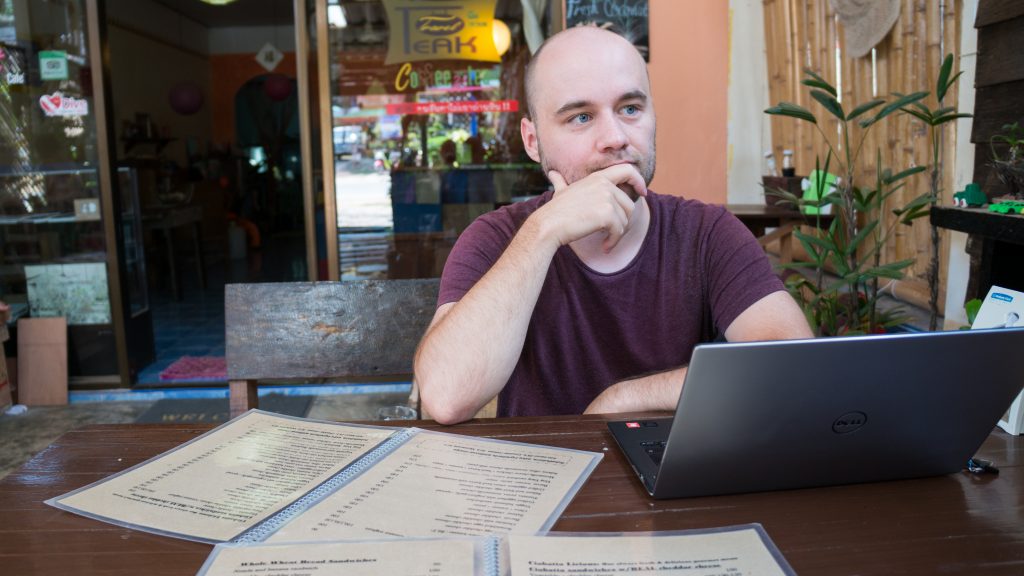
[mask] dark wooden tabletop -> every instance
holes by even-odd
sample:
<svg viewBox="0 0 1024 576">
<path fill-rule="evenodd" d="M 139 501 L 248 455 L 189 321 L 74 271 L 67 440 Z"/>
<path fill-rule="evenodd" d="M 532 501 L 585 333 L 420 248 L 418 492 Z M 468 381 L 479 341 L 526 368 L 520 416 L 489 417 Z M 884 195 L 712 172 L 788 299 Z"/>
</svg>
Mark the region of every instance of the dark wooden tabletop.
<svg viewBox="0 0 1024 576">
<path fill-rule="evenodd" d="M 926 479 L 740 495 L 656 501 L 649 498 L 620 454 L 601 417 L 552 417 L 481 420 L 443 429 L 450 432 L 603 452 L 604 458 L 552 529 L 556 531 L 637 531 L 703 528 L 759 522 L 799 574 L 1024 574 L 1024 439 L 995 430 L 978 454 L 999 464 L 1001 474 L 980 476 L 963 473 Z M 96 425 L 67 433 L 18 470 L 0 481 L 0 574 L 128 574 L 165 575 L 194 574 L 210 552 L 211 546 L 122 528 L 48 507 L 44 500 L 82 486 L 168 450 L 210 429 L 202 425 L 132 425 Z M 413 422 L 423 428 L 439 428 L 434 423 Z"/>
</svg>

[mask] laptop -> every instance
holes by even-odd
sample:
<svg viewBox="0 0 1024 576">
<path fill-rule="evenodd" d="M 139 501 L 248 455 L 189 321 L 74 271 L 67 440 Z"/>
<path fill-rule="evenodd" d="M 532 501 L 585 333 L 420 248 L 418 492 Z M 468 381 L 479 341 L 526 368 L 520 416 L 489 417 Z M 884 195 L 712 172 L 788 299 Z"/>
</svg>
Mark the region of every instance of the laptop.
<svg viewBox="0 0 1024 576">
<path fill-rule="evenodd" d="M 674 417 L 609 422 L 608 427 L 649 493 L 655 498 L 674 498 L 787 489 L 943 475 L 962 470 L 1024 385 L 1024 329 L 1008 329 L 896 334 L 766 342 L 705 344 L 695 347 Z"/>
</svg>

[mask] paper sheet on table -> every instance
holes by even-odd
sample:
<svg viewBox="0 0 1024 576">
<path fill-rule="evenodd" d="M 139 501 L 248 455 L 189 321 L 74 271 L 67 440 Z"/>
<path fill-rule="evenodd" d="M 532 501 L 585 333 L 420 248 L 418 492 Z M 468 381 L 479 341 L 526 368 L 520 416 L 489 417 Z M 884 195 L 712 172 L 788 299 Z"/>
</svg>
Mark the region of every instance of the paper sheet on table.
<svg viewBox="0 0 1024 576">
<path fill-rule="evenodd" d="M 513 535 L 508 536 L 511 573 L 517 576 L 558 576 L 563 575 L 584 576 L 653 573 L 666 576 L 773 575 L 786 576 L 794 573 L 759 525 L 745 525 L 718 529 L 678 532 L 657 532 L 634 535 L 629 533 L 593 535 L 551 533 L 547 536 Z"/>
<path fill-rule="evenodd" d="M 340 424 L 285 417 L 256 411 L 252 411 L 188 443 L 114 476 L 53 500 L 53 505 L 79 513 L 139 529 L 205 541 L 224 541 L 229 540 L 305 494 L 394 433 L 394 429 Z"/>
<path fill-rule="evenodd" d="M 421 431 L 345 486 L 304 512 L 266 540 L 270 542 L 357 539 L 382 536 L 405 537 L 448 535 L 479 535 L 520 531 L 531 533 L 549 528 L 600 458 L 599 454 L 551 447 L 507 442 L 425 431 Z"/>
<path fill-rule="evenodd" d="M 259 574 L 273 574 L 277 576 L 332 576 L 338 574 L 349 576 L 376 576 L 384 574 L 391 576 L 470 576 L 490 573 L 483 564 L 484 560 L 479 541 L 468 539 L 432 539 L 428 540 L 401 540 L 366 542 L 295 543 L 246 545 L 222 544 L 217 546 L 197 576 L 237 576 Z"/>
</svg>

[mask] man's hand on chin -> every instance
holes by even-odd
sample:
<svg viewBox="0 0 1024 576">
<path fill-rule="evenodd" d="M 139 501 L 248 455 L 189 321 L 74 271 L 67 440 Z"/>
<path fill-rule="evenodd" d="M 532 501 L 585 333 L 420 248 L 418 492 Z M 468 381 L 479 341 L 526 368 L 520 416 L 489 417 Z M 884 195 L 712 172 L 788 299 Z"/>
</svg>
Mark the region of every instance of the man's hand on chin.
<svg viewBox="0 0 1024 576">
<path fill-rule="evenodd" d="M 618 164 L 594 172 L 570 184 L 565 179 L 558 171 L 552 170 L 547 174 L 555 189 L 553 199 L 535 213 L 550 224 L 552 232 L 557 238 L 559 245 L 566 245 L 597 232 L 604 233 L 603 248 L 605 252 L 611 251 L 627 231 L 635 203 L 620 187 L 624 186 L 646 196 L 646 183 L 634 164 Z"/>
</svg>

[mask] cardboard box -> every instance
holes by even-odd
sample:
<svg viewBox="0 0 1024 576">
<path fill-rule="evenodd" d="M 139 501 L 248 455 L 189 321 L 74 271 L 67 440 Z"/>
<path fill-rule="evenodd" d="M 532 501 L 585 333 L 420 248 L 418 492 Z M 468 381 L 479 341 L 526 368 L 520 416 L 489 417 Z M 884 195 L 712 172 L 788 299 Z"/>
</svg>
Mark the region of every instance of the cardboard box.
<svg viewBox="0 0 1024 576">
<path fill-rule="evenodd" d="M 25 318 L 18 320 L 18 365 L 19 399 L 20 403 L 28 406 L 41 405 L 66 405 L 68 401 L 68 338 L 67 321 L 63 316 L 52 318 Z"/>
<path fill-rule="evenodd" d="M 12 396 L 12 385 L 8 376 L 5 354 L 3 352 L 3 343 L 9 339 L 9 334 L 6 325 L 5 313 L 0 312 L 0 412 L 2 412 L 12 405 L 13 401 Z"/>
</svg>

